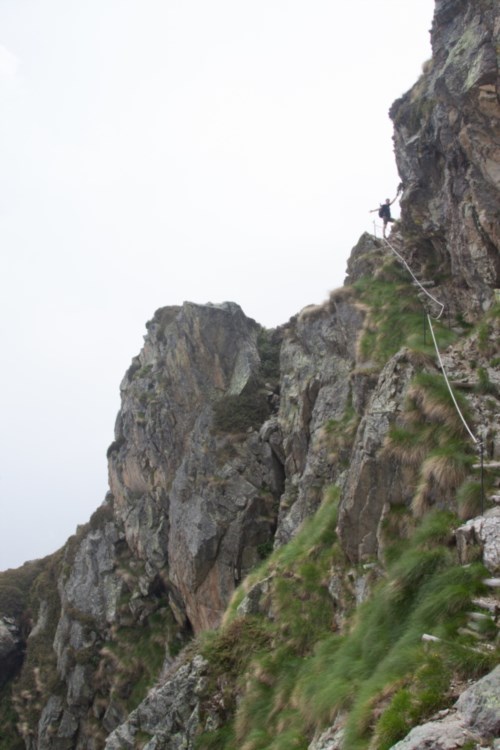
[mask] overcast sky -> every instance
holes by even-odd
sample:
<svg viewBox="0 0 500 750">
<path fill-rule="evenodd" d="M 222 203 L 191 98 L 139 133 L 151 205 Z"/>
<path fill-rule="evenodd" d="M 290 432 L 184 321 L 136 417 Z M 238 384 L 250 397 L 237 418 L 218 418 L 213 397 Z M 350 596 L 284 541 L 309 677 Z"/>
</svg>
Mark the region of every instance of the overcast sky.
<svg viewBox="0 0 500 750">
<path fill-rule="evenodd" d="M 390 104 L 416 81 L 430 52 L 431 0 L 72 0 L 0 0 L 0 330 L 2 354 L 0 373 L 1 442 L 0 447 L 0 570 L 55 551 L 101 502 L 107 489 L 106 447 L 111 443 L 122 375 L 141 347 L 146 322 L 158 307 L 188 300 L 198 302 L 233 300 L 267 328 L 283 323 L 307 304 L 323 302 L 330 290 L 342 284 L 349 252 L 363 231 L 374 229 L 368 210 L 395 193 L 398 181 L 392 150 L 392 127 L 387 115 Z"/>
</svg>

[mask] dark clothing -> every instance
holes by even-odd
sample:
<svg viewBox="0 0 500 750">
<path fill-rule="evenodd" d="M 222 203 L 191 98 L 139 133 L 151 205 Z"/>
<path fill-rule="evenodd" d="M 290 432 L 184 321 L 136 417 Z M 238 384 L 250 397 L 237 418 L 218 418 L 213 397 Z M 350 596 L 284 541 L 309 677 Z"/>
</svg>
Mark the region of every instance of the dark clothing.
<svg viewBox="0 0 500 750">
<path fill-rule="evenodd" d="M 382 204 L 379 211 L 379 216 L 384 219 L 384 222 L 392 221 L 391 216 L 390 206 L 387 204 Z"/>
</svg>

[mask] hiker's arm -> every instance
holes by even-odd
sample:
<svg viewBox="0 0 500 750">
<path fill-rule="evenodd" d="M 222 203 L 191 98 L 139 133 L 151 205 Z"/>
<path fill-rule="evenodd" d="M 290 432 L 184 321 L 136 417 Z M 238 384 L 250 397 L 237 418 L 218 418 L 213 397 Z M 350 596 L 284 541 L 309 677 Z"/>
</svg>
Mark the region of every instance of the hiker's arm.
<svg viewBox="0 0 500 750">
<path fill-rule="evenodd" d="M 391 201 L 390 205 L 392 205 L 397 199 L 399 195 L 403 190 L 403 183 L 399 183 L 401 184 L 398 187 L 397 192 L 395 198 Z"/>
</svg>

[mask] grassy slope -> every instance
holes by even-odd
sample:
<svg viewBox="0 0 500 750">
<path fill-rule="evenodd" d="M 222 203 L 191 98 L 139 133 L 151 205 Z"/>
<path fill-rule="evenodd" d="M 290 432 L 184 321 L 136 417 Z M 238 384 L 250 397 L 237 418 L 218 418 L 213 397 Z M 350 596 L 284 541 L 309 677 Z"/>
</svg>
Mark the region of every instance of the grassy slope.
<svg viewBox="0 0 500 750">
<path fill-rule="evenodd" d="M 401 423 L 395 426 L 388 439 L 387 454 L 420 467 L 420 481 L 416 493 L 418 508 L 395 508 L 386 520 L 387 532 L 407 529 L 408 539 L 397 539 L 387 547 L 384 575 L 372 587 L 371 597 L 359 607 L 355 606 L 352 580 L 367 573 L 350 569 L 335 536 L 338 490 L 330 488 L 320 509 L 289 545 L 275 552 L 235 595 L 222 630 L 207 635 L 200 648 L 211 665 L 212 680 L 207 688 L 205 709 L 212 716 L 217 705 L 218 727 L 200 735 L 198 747 L 204 750 L 305 750 L 316 732 L 331 725 L 339 713 L 345 717 L 345 750 L 386 750 L 417 724 L 456 699 L 449 685 L 464 678 L 477 677 L 499 662 L 499 646 L 478 653 L 476 640 L 462 632 L 473 597 L 484 591 L 482 580 L 488 573 L 479 562 L 466 567 L 459 564 L 452 532 L 461 522 L 453 511 L 456 495 L 467 493 L 473 455 L 440 376 L 423 372 L 412 383 Z M 389 261 L 377 278 L 361 280 L 356 286 L 357 298 L 370 309 L 359 353 L 379 368 L 403 345 L 408 346 L 423 365 L 432 368 L 432 350 L 424 339 L 421 313 L 413 291 L 394 264 Z M 259 614 L 240 616 L 237 608 L 244 596 L 258 581 L 265 581 Z M 436 326 L 441 349 L 453 340 L 454 334 L 443 327 Z M 432 507 L 426 501 L 426 493 L 443 498 Z M 440 638 L 440 642 L 422 642 L 424 632 Z M 335 602 L 328 590 L 335 579 Z M 487 317 L 491 320 L 499 315 L 496 310 Z M 461 407 L 467 414 L 467 405 L 462 399 Z"/>
</svg>

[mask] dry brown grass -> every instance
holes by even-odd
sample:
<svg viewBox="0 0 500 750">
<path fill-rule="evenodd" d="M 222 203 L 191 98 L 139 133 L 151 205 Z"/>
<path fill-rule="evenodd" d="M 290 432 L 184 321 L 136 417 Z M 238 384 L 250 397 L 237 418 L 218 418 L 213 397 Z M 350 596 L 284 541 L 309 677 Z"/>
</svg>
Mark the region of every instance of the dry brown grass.
<svg viewBox="0 0 500 750">
<path fill-rule="evenodd" d="M 434 455 L 426 459 L 423 464 L 421 472 L 422 480 L 426 482 L 432 481 L 440 488 L 444 490 L 451 487 L 456 487 L 467 477 L 467 471 L 465 467 L 450 456 Z"/>
<path fill-rule="evenodd" d="M 411 508 L 415 518 L 421 518 L 429 512 L 434 503 L 433 499 L 429 491 L 428 485 L 425 481 L 421 481 L 418 486 L 415 494 L 412 499 Z"/>
<path fill-rule="evenodd" d="M 408 440 L 397 439 L 394 430 L 385 439 L 383 449 L 383 455 L 395 459 L 404 465 L 416 468 L 422 464 L 430 449 L 428 441 L 424 439 L 420 440 L 415 436 L 408 432 Z"/>
<path fill-rule="evenodd" d="M 328 302 L 331 310 L 335 309 L 336 304 L 349 301 L 354 301 L 355 295 L 354 289 L 350 286 L 344 286 L 338 288 L 331 291 Z"/>
<path fill-rule="evenodd" d="M 440 424 L 445 422 L 454 424 L 457 419 L 457 414 L 452 402 L 445 402 L 428 389 L 418 384 L 412 384 L 408 390 L 408 398 L 411 405 L 409 412 L 415 411 L 420 422 L 423 418 L 428 421 Z"/>
<path fill-rule="evenodd" d="M 309 305 L 304 308 L 299 312 L 298 319 L 299 322 L 309 321 L 311 322 L 321 318 L 329 313 L 328 301 L 319 305 Z"/>
</svg>

